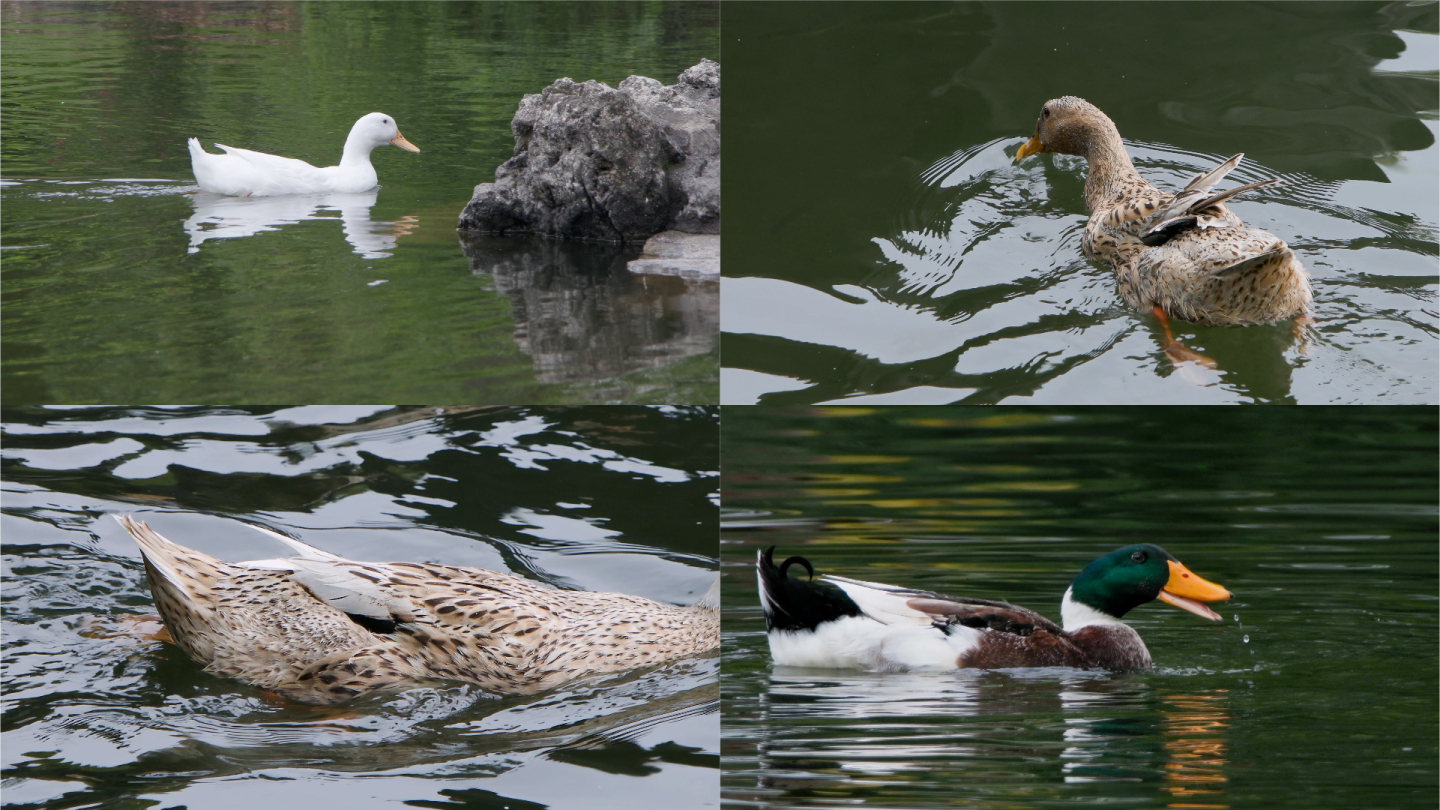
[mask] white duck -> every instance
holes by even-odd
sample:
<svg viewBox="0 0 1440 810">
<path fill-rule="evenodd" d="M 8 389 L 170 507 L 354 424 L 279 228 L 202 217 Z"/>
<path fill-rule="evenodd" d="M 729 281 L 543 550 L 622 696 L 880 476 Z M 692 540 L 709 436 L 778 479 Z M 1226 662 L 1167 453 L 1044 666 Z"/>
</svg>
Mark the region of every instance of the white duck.
<svg viewBox="0 0 1440 810">
<path fill-rule="evenodd" d="M 393 118 L 383 113 L 375 112 L 361 117 L 352 128 L 346 142 L 339 166 L 319 168 L 300 160 L 215 144 L 227 154 L 217 155 L 205 152 L 196 138 L 188 139 L 193 171 L 198 184 L 204 190 L 228 196 L 267 196 L 303 193 L 358 193 L 374 188 L 379 182 L 369 154 L 376 147 L 387 143 L 412 152 L 421 151 L 401 135 Z"/>
</svg>

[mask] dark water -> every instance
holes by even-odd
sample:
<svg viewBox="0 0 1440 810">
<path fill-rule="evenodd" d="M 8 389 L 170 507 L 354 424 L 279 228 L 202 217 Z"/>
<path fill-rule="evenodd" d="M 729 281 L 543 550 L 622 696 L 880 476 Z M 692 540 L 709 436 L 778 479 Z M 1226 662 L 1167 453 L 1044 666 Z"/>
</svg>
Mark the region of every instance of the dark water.
<svg viewBox="0 0 1440 810">
<path fill-rule="evenodd" d="M 718 656 L 702 656 L 612 677 L 581 680 L 538 696 L 498 699 L 465 685 L 407 689 L 324 709 L 277 701 L 244 684 L 207 674 L 174 646 L 143 640 L 124 619 L 154 611 L 135 545 L 109 514 L 132 513 L 171 538 L 229 560 L 256 559 L 283 554 L 238 519 L 277 527 L 330 552 L 365 560 L 420 560 L 506 571 L 566 588 L 628 592 L 675 603 L 691 603 L 713 582 L 717 518 L 718 412 L 714 409 L 633 408 L 409 409 L 310 406 L 284 409 L 142 408 L 8 409 L 3 416 L 4 651 L 3 782 L 7 807 L 291 807 L 323 802 L 358 808 L 383 802 L 418 807 L 699 807 L 714 803 L 718 770 Z"/>
<path fill-rule="evenodd" d="M 719 59 L 717 4 L 566 3 L 6 3 L 0 11 L 3 132 L 3 378 L 6 403 L 459 401 L 484 403 L 715 402 L 717 397 L 717 284 L 633 276 L 623 267 L 639 250 L 590 245 L 549 252 L 528 240 L 478 253 L 457 238 L 455 223 L 472 190 L 513 153 L 510 121 L 521 98 L 564 76 L 616 84 L 634 73 L 668 82 L 703 57 Z M 384 146 L 371 155 L 382 187 L 368 194 L 236 199 L 200 193 L 193 182 L 186 139 L 216 142 L 333 165 L 356 118 L 377 110 L 393 115 L 419 155 Z M 587 350 L 567 354 L 537 339 L 560 330 L 519 298 L 563 301 L 567 312 L 583 312 L 559 338 Z M 531 254 L 524 297 L 492 271 L 516 252 Z"/>
<path fill-rule="evenodd" d="M 726 408 L 725 412 L 722 539 L 724 602 L 722 793 L 731 807 L 948 807 L 1431 808 L 1437 797 L 1437 689 L 1437 417 L 1433 408 L 1234 410 L 1207 408 L 1057 409 L 1053 408 Z M 1121 675 L 1065 669 L 971 671 L 943 674 L 884 674 L 771 667 L 755 592 L 754 554 L 768 545 L 809 558 L 819 571 L 961 595 L 1004 599 L 1056 617 L 1068 581 L 1091 559 L 1127 543 L 1158 542 L 1197 573 L 1233 591 L 1215 624 L 1156 602 L 1127 614 L 1155 657 L 1155 669 Z"/>
<path fill-rule="evenodd" d="M 1440 154 L 1435 137 L 1440 47 L 1435 3 L 1169 3 L 1138 10 L 1126 3 L 739 4 L 726 10 L 727 115 L 732 120 L 725 185 L 729 206 L 722 299 L 725 358 L 721 401 L 727 404 L 1158 403 L 1435 403 L 1437 394 L 1437 222 L 1440 218 Z M 1242 198 L 1232 207 L 1244 220 L 1289 242 L 1313 276 L 1317 320 L 1298 341 L 1287 324 L 1238 328 L 1181 325 L 1177 337 L 1218 366 L 1177 368 L 1162 355 L 1159 325 L 1122 303 L 1109 270 L 1082 257 L 1084 161 L 1046 154 L 1017 166 L 1010 160 L 1047 100 L 1067 93 L 1088 98 L 1115 120 L 1142 175 L 1172 190 L 1237 151 L 1247 156 L 1234 181 L 1282 177 L 1285 184 Z"/>
</svg>

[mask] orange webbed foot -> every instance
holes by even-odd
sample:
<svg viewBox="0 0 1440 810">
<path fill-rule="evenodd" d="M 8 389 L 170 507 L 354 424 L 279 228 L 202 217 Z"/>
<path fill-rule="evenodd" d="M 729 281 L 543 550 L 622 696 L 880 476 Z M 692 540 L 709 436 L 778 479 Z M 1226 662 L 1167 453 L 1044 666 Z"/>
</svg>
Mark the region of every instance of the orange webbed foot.
<svg viewBox="0 0 1440 810">
<path fill-rule="evenodd" d="M 77 633 L 83 637 L 101 639 L 125 636 L 145 641 L 157 641 L 165 643 L 176 643 L 158 614 L 129 614 L 115 617 L 113 623 L 107 622 L 97 617 L 89 616 L 83 618 Z"/>
<path fill-rule="evenodd" d="M 1316 322 L 1308 311 L 1294 318 L 1289 331 L 1295 339 L 1297 344 L 1297 352 L 1301 355 L 1308 355 L 1311 343 L 1310 332 L 1306 327 Z"/>
<path fill-rule="evenodd" d="M 1168 316 L 1158 304 L 1152 307 L 1152 313 L 1161 326 L 1164 334 L 1163 352 L 1177 365 L 1188 362 L 1192 362 L 1206 368 L 1213 369 L 1218 368 L 1215 361 L 1184 346 L 1173 337 Z"/>
</svg>

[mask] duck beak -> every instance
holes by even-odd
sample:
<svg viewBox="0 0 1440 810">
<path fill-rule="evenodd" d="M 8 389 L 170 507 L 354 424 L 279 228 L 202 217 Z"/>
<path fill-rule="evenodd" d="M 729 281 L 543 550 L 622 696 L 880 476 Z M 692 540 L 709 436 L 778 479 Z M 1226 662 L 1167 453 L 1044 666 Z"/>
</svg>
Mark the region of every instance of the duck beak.
<svg viewBox="0 0 1440 810">
<path fill-rule="evenodd" d="M 412 144 L 399 133 L 397 128 L 397 135 L 388 142 L 393 145 L 402 149 L 417 153 L 421 150 Z"/>
<path fill-rule="evenodd" d="M 1033 136 L 1018 148 L 1014 161 L 1018 162 L 1028 156 L 1039 153 L 1048 151 L 1044 145 L 1039 141 L 1038 136 Z"/>
<path fill-rule="evenodd" d="M 1201 603 L 1227 600 L 1231 598 L 1230 592 L 1221 586 L 1203 579 L 1192 573 L 1176 560 L 1167 560 L 1170 571 L 1170 577 L 1158 596 L 1160 600 L 1204 618 L 1219 621 L 1221 616 Z"/>
</svg>

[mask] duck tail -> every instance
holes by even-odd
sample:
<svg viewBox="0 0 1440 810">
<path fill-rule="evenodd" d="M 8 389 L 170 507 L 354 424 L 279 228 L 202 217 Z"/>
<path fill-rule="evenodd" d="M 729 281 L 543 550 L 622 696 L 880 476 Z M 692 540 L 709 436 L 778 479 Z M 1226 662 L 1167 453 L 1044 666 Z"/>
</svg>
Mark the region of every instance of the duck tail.
<svg viewBox="0 0 1440 810">
<path fill-rule="evenodd" d="M 812 630 L 822 623 L 850 616 L 862 615 L 860 608 L 841 590 L 814 580 L 814 568 L 804 557 L 792 556 L 777 566 L 772 559 L 775 546 L 771 547 L 757 554 L 757 574 L 761 604 L 766 618 L 767 630 Z M 809 580 L 788 577 L 787 572 L 791 565 L 800 565 L 811 575 Z"/>
<path fill-rule="evenodd" d="M 230 566 L 214 558 L 179 545 L 165 538 L 146 524 L 127 515 L 118 515 L 114 517 L 138 544 L 147 567 L 156 576 L 151 576 L 152 587 L 162 584 L 177 597 L 187 602 L 193 602 L 196 589 L 209 587 L 201 581 L 207 579 L 215 580 L 230 575 Z"/>
<path fill-rule="evenodd" d="M 720 579 L 717 577 L 715 581 L 701 598 L 690 606 L 693 610 L 705 612 L 711 612 L 718 611 L 720 607 Z"/>
<path fill-rule="evenodd" d="M 140 549 L 157 610 L 176 643 L 194 659 L 208 665 L 215 659 L 216 649 L 205 628 L 214 623 L 214 613 L 201 596 L 232 575 L 233 567 L 214 558 L 171 542 L 143 523 L 127 515 L 116 515 L 116 519 L 136 542 Z"/>
</svg>

